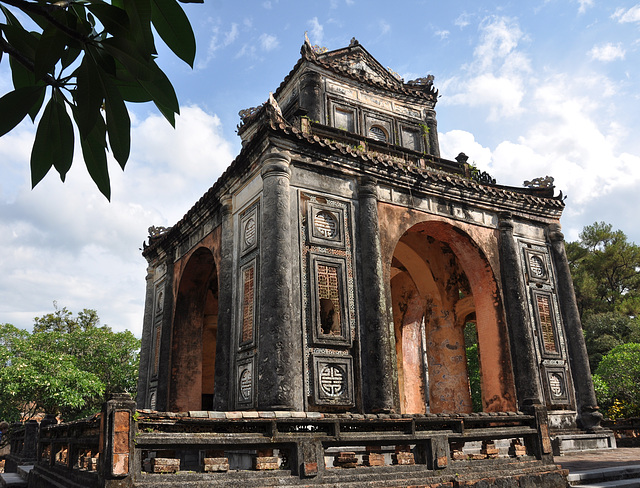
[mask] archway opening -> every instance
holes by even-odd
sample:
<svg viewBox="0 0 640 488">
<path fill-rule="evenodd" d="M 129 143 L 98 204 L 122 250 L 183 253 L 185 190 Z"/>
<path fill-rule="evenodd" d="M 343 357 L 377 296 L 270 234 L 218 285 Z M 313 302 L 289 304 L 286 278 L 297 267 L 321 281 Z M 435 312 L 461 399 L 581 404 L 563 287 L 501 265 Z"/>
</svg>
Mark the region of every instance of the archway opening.
<svg viewBox="0 0 640 488">
<path fill-rule="evenodd" d="M 218 308 L 218 279 L 213 256 L 209 249 L 201 248 L 193 253 L 183 271 L 178 290 L 173 325 L 171 364 L 171 379 L 169 405 L 170 411 L 204 410 L 212 409 L 213 405 Z"/>
<path fill-rule="evenodd" d="M 503 411 L 515 409 L 514 387 L 509 356 L 508 338 L 504 322 L 499 293 L 491 268 L 483 254 L 466 234 L 443 222 L 422 222 L 412 227 L 402 235 L 396 245 L 391 264 L 390 283 L 396 344 L 399 401 L 401 413 L 469 413 L 473 411 Z"/>
</svg>

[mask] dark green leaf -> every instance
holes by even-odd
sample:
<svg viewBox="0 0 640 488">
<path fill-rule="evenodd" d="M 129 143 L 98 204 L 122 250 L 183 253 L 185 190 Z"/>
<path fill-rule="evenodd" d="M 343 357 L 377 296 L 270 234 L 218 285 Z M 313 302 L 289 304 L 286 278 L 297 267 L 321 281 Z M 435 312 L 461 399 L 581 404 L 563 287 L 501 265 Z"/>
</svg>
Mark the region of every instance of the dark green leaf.
<svg viewBox="0 0 640 488">
<path fill-rule="evenodd" d="M 20 26 L 14 25 L 2 25 L 2 29 L 10 45 L 20 52 L 20 54 L 33 63 L 35 57 L 35 53 L 39 43 L 40 34 L 33 32 L 29 32 Z"/>
<path fill-rule="evenodd" d="M 138 51 L 137 47 L 134 43 L 124 39 L 112 37 L 104 41 L 102 45 L 106 51 L 123 65 L 136 79 L 149 81 L 153 79 L 155 75 L 154 70 L 155 64 L 151 58 L 146 58 Z"/>
<path fill-rule="evenodd" d="M 19 21 L 18 20 L 9 9 L 2 5 L 0 5 L 0 11 L 2 11 L 6 18 L 9 25 L 13 25 L 15 26 L 22 27 Z"/>
<path fill-rule="evenodd" d="M 186 15 L 178 3 L 174 0 L 151 0 L 152 10 L 152 21 L 155 28 L 160 36 L 170 49 L 181 59 L 192 67 L 195 58 L 196 48 L 195 37 L 192 28 Z"/>
<path fill-rule="evenodd" d="M 87 6 L 87 9 L 98 18 L 108 32 L 116 36 L 129 36 L 130 32 L 130 23 L 126 11 L 121 8 L 104 3 L 95 3 Z"/>
<path fill-rule="evenodd" d="M 86 137 L 93 128 L 97 119 L 101 119 L 100 114 L 100 110 L 104 97 L 104 91 L 100 82 L 98 73 L 98 69 L 92 56 L 85 55 L 81 64 L 75 72 L 77 79 L 77 87 L 74 93 L 74 97 L 76 104 L 76 109 L 73 114 L 82 137 Z"/>
<path fill-rule="evenodd" d="M 80 48 L 73 46 L 68 46 L 65 50 L 61 57 L 61 64 L 63 70 L 70 66 L 78 57 L 82 51 Z"/>
<path fill-rule="evenodd" d="M 156 53 L 151 26 L 151 7 L 150 0 L 128 0 L 124 2 L 124 6 L 129 18 L 131 27 L 131 37 L 142 52 L 146 54 L 151 55 Z"/>
<path fill-rule="evenodd" d="M 0 137 L 11 130 L 22 121 L 32 107 L 36 105 L 41 96 L 43 96 L 45 90 L 45 86 L 27 86 L 15 90 L 4 95 L 0 100 L 0 114 L 3 114 L 0 118 Z"/>
<path fill-rule="evenodd" d="M 109 135 L 109 142 L 115 158 L 123 169 L 128 159 L 130 150 L 130 118 L 123 99 L 119 91 L 107 74 L 101 73 L 100 78 L 105 94 L 105 105 L 107 128 Z"/>
<path fill-rule="evenodd" d="M 166 118 L 175 126 L 173 115 L 168 118 L 168 112 L 179 114 L 179 103 L 172 85 L 162 70 L 153 63 L 156 70 L 155 73 L 155 77 L 151 82 L 143 81 L 139 82 L 152 97 L 154 102 Z"/>
<path fill-rule="evenodd" d="M 35 52 L 34 72 L 36 79 L 42 79 L 48 73 L 52 73 L 53 69 L 62 56 L 66 45 L 66 35 L 58 28 L 50 24 L 43 32 Z"/>
<path fill-rule="evenodd" d="M 44 83 L 43 85 L 42 83 L 42 88 L 39 99 L 37 101 L 31 108 L 28 113 L 33 123 L 34 122 L 35 122 L 36 117 L 40 110 L 44 101 L 46 92 Z"/>
<path fill-rule="evenodd" d="M 24 87 L 32 86 L 36 84 L 35 79 L 33 72 L 29 70 L 14 58 L 15 57 L 9 56 L 9 63 L 11 68 L 13 85 L 16 89 Z"/>
<path fill-rule="evenodd" d="M 35 187 L 53 166 L 57 169 L 63 182 L 72 162 L 74 142 L 73 126 L 63 103 L 54 96 L 49 101 L 39 123 L 31 155 L 32 186 Z"/>
<path fill-rule="evenodd" d="M 88 172 L 102 194 L 110 201 L 110 184 L 107 164 L 106 151 L 106 127 L 101 115 L 94 125 L 90 133 L 85 137 L 81 137 L 81 145 L 84 159 Z"/>
</svg>

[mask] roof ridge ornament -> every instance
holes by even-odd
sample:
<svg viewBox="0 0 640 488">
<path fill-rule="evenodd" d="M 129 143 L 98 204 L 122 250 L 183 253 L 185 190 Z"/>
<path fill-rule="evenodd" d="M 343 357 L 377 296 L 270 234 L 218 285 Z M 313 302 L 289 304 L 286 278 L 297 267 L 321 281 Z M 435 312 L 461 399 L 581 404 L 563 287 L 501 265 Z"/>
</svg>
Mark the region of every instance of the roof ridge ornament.
<svg viewBox="0 0 640 488">
<path fill-rule="evenodd" d="M 523 182 L 523 186 L 530 188 L 554 188 L 554 178 L 551 176 L 541 177 L 535 178 L 530 181 L 528 180 Z"/>
</svg>

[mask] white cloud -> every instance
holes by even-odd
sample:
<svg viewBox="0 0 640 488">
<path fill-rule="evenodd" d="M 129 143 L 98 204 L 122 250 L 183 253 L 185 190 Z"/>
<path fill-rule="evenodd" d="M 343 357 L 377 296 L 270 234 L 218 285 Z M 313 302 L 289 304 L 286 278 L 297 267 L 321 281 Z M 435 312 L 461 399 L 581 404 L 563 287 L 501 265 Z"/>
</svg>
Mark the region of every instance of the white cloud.
<svg viewBox="0 0 640 488">
<path fill-rule="evenodd" d="M 380 20 L 379 23 L 380 34 L 383 35 L 388 34 L 391 30 L 391 25 L 387 22 L 383 20 Z"/>
<path fill-rule="evenodd" d="M 587 8 L 593 6 L 594 2 L 593 0 L 577 0 L 580 5 L 579 9 L 579 13 L 585 13 Z"/>
<path fill-rule="evenodd" d="M 617 44 L 608 43 L 598 46 L 594 46 L 589 52 L 592 59 L 606 62 L 611 61 L 618 59 L 624 59 L 626 52 L 620 43 Z"/>
<path fill-rule="evenodd" d="M 263 3 L 263 7 L 266 9 L 272 9 L 272 2 L 270 1 L 266 1 L 264 2 Z"/>
<path fill-rule="evenodd" d="M 472 76 L 459 76 L 444 81 L 441 85 L 442 92 L 448 94 L 442 101 L 443 105 L 462 105 L 472 107 L 488 107 L 488 120 L 497 120 L 502 117 L 512 117 L 521 114 L 523 110 L 522 105 L 526 90 L 526 80 L 531 72 L 530 61 L 526 55 L 516 49 L 524 36 L 517 22 L 513 19 L 502 17 L 489 17 L 480 24 L 480 40 L 474 51 L 473 60 L 465 69 Z"/>
<path fill-rule="evenodd" d="M 438 30 L 434 32 L 434 34 L 435 36 L 440 38 L 441 40 L 445 39 L 449 37 L 450 33 L 448 30 Z"/>
<path fill-rule="evenodd" d="M 211 20 L 210 22 L 216 22 L 211 29 L 211 35 L 208 44 L 205 58 L 203 60 L 199 60 L 196 64 L 196 68 L 200 70 L 206 68 L 209 63 L 215 56 L 217 51 L 230 45 L 236 40 L 239 34 L 238 23 L 232 23 L 228 31 L 224 32 L 221 32 L 221 26 L 219 25 L 219 21 L 215 21 Z"/>
<path fill-rule="evenodd" d="M 319 22 L 317 16 L 307 22 L 311 28 L 310 35 L 310 39 L 313 44 L 317 44 L 321 45 L 323 41 L 324 32 L 324 28 Z"/>
<path fill-rule="evenodd" d="M 161 116 L 152 115 L 135 124 L 132 130 L 132 153 L 124 173 L 112 159 L 109 166 L 112 188 L 111 203 L 101 196 L 90 179 L 78 153 L 64 185 L 53 170 L 32 192 L 29 188 L 28 152 L 34 136 L 21 129 L 0 138 L 0 158 L 3 162 L 3 176 L 12 175 L 13 188 L 0 188 L 0 285 L 0 321 L 28 328 L 34 317 L 51 311 L 53 300 L 75 312 L 88 308 L 97 309 L 102 321 L 117 330 L 130 329 L 137 335 L 141 333 L 146 263 L 139 250 L 150 225 L 173 225 L 216 180 L 232 159 L 231 145 L 221 136 L 220 120 L 196 107 L 182 107 L 174 130 Z"/>
<path fill-rule="evenodd" d="M 617 19 L 621 23 L 640 22 L 640 4 L 636 4 L 636 5 L 628 9 L 620 8 L 616 9 L 615 13 L 613 14 L 612 18 Z"/>
<path fill-rule="evenodd" d="M 470 25 L 470 15 L 465 12 L 458 16 L 454 22 L 454 24 L 462 29 Z"/>
<path fill-rule="evenodd" d="M 259 38 L 261 49 L 268 52 L 278 47 L 279 43 L 277 37 L 269 34 L 263 33 Z"/>
</svg>

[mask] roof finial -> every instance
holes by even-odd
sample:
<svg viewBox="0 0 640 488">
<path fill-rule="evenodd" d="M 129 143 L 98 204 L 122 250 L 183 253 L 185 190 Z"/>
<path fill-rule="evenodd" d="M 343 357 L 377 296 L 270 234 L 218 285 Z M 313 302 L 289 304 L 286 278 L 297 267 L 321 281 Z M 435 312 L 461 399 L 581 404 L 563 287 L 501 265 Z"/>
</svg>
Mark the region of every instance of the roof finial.
<svg viewBox="0 0 640 488">
<path fill-rule="evenodd" d="M 308 36 L 308 31 L 305 31 L 304 35 L 305 37 L 305 43 L 311 46 L 310 40 Z"/>
<path fill-rule="evenodd" d="M 354 37 L 353 36 L 350 42 L 349 47 L 353 47 L 359 45 L 359 41 Z"/>
</svg>

